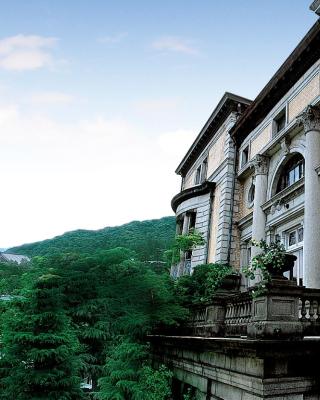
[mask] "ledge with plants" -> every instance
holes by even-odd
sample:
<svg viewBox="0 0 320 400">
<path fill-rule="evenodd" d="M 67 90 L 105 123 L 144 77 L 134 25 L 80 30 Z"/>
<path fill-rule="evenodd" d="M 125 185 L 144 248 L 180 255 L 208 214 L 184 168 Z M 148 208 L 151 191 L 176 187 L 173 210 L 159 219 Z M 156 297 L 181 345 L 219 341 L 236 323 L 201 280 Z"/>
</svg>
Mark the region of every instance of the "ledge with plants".
<svg viewBox="0 0 320 400">
<path fill-rule="evenodd" d="M 261 241 L 251 240 L 252 245 L 261 249 L 261 253 L 258 254 L 252 259 L 251 264 L 243 269 L 245 276 L 252 280 L 257 280 L 257 282 L 252 290 L 252 296 L 257 297 L 265 294 L 272 279 L 286 279 L 283 275 L 283 273 L 292 270 L 296 259 L 296 256 L 286 253 L 284 245 L 280 241 L 268 243 L 262 239 Z"/>
</svg>

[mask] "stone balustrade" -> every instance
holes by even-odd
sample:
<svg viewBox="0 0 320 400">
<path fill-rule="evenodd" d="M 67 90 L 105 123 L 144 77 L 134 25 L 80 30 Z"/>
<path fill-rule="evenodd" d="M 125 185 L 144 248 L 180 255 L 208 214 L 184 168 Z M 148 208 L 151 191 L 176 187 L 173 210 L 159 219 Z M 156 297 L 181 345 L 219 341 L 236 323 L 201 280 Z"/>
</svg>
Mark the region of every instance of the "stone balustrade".
<svg viewBox="0 0 320 400">
<path fill-rule="evenodd" d="M 245 337 L 270 339 L 274 338 L 295 339 L 300 339 L 306 336 L 313 336 L 320 335 L 320 289 L 311 289 L 297 286 L 295 281 L 283 280 L 273 280 L 267 293 L 256 298 L 252 298 L 251 291 L 228 294 L 217 294 L 210 303 L 202 306 L 194 307 L 191 311 L 191 316 L 186 326 L 188 335 L 211 337 L 217 336 L 228 337 Z"/>
<path fill-rule="evenodd" d="M 302 322 L 305 335 L 312 336 L 320 334 L 320 289 L 310 289 L 304 288 L 303 294 L 299 300 L 299 320 Z"/>
<path fill-rule="evenodd" d="M 229 301 L 226 302 L 225 329 L 225 334 L 230 336 L 245 335 L 247 334 L 247 324 L 251 321 L 252 313 L 252 298 L 250 292 L 244 292 L 232 297 Z"/>
</svg>

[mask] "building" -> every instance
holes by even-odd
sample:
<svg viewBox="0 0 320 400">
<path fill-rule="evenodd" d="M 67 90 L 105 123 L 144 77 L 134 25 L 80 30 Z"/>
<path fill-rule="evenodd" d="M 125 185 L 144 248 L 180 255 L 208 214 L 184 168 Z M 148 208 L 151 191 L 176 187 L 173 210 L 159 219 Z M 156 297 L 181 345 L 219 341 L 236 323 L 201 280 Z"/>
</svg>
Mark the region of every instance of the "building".
<svg viewBox="0 0 320 400">
<path fill-rule="evenodd" d="M 193 227 L 202 234 L 207 243 L 181 255 L 180 263 L 171 267 L 171 274 L 175 277 L 191 273 L 196 265 L 204 263 L 227 263 L 239 270 L 248 264 L 258 250 L 249 243 L 251 239 L 272 241 L 281 240 L 289 252 L 298 256 L 291 276 L 272 279 L 265 293 L 256 298 L 251 298 L 250 283 L 243 279 L 241 290 L 217 291 L 209 304 L 200 305 L 192 311 L 190 320 L 183 326 L 172 331 L 166 330 L 150 336 L 155 364 L 165 363 L 172 369 L 174 376 L 174 400 L 182 400 L 188 391 L 198 400 L 320 400 L 320 380 L 318 370 L 320 351 L 320 38 L 320 19 L 314 25 L 258 95 L 253 101 L 230 93 L 224 95 L 176 170 L 182 179 L 181 191 L 172 199 L 172 207 L 177 217 L 177 233 L 187 234 Z M 320 16 L 320 0 L 315 0 L 310 8 Z"/>
<path fill-rule="evenodd" d="M 238 269 L 248 264 L 258 250 L 250 245 L 250 239 L 273 241 L 281 240 L 288 251 L 296 255 L 297 259 L 293 274 L 301 285 L 320 289 L 320 271 L 316 261 L 320 259 L 320 177 L 320 24 L 318 20 L 258 95 L 253 101 L 230 93 L 224 95 L 176 170 L 182 179 L 181 191 L 172 199 L 172 206 L 177 218 L 177 233 L 187 233 L 192 227 L 201 232 L 206 241 L 205 245 L 183 255 L 181 263 L 173 266 L 171 272 L 174 277 L 190 273 L 196 265 L 209 262 L 228 263 Z M 312 6 L 314 10 L 320 10 L 316 0 Z"/>
</svg>

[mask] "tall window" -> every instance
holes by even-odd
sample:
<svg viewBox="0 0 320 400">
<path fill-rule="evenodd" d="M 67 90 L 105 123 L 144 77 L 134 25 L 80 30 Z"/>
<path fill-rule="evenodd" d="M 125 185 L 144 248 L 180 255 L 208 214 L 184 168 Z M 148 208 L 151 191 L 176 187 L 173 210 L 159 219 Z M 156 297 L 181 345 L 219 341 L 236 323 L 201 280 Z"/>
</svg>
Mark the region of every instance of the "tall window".
<svg viewBox="0 0 320 400">
<path fill-rule="evenodd" d="M 248 163 L 249 159 L 249 146 L 245 147 L 247 148 L 244 148 L 241 154 L 241 168 Z"/>
<path fill-rule="evenodd" d="M 273 130 L 273 134 L 274 136 L 281 131 L 285 127 L 286 121 L 286 112 L 284 108 L 275 118 L 274 121 Z"/>
<path fill-rule="evenodd" d="M 296 182 L 304 176 L 304 160 L 303 156 L 297 153 L 282 167 L 282 171 L 278 181 L 276 193 L 277 193 L 290 186 Z"/>
<path fill-rule="evenodd" d="M 207 159 L 204 159 L 200 165 L 198 167 L 196 171 L 195 178 L 195 185 L 200 184 L 204 182 L 206 178 L 207 168 Z"/>
<path fill-rule="evenodd" d="M 194 229 L 195 228 L 196 220 L 196 212 L 194 211 L 190 212 L 189 214 L 188 229 L 189 231 Z"/>
</svg>

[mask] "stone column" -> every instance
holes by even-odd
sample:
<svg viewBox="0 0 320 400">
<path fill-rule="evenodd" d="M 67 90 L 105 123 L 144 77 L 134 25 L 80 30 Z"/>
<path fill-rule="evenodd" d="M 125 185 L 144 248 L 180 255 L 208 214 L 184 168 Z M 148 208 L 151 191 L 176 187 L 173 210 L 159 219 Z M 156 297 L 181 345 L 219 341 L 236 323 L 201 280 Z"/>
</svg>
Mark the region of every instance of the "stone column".
<svg viewBox="0 0 320 400">
<path fill-rule="evenodd" d="M 304 127 L 306 138 L 305 165 L 305 199 L 304 222 L 304 262 L 303 283 L 306 287 L 313 288 L 320 288 L 320 182 L 318 174 L 316 170 L 320 163 L 320 107 L 309 106 L 306 110 L 298 116 L 298 123 Z"/>
<path fill-rule="evenodd" d="M 253 210 L 252 237 L 252 239 L 259 241 L 262 239 L 265 239 L 265 231 L 266 217 L 265 213 L 262 209 L 262 205 L 266 202 L 267 198 L 268 167 L 268 158 L 262 155 L 258 154 L 253 160 L 253 164 L 255 171 L 255 190 Z M 251 259 L 260 252 L 259 248 L 253 246 L 251 252 Z"/>
</svg>

